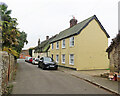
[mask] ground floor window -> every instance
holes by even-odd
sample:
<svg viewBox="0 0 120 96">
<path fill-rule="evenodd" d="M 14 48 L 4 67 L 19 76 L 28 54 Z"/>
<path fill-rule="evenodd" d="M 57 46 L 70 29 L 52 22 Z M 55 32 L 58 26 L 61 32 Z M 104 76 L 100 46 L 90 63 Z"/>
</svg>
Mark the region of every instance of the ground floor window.
<svg viewBox="0 0 120 96">
<path fill-rule="evenodd" d="M 59 55 L 56 55 L 56 62 L 59 62 Z"/>
<path fill-rule="evenodd" d="M 70 65 L 74 65 L 74 54 L 70 54 L 69 59 L 69 63 Z"/>
<path fill-rule="evenodd" d="M 65 64 L 65 54 L 62 54 L 62 64 Z"/>
</svg>

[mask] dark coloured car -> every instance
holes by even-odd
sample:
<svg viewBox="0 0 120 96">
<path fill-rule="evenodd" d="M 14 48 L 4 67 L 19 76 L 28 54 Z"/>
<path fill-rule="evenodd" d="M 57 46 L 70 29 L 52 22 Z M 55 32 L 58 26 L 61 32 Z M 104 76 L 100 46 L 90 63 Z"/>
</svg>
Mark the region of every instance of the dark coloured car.
<svg viewBox="0 0 120 96">
<path fill-rule="evenodd" d="M 38 67 L 44 69 L 42 70 L 47 69 L 53 69 L 57 70 L 58 68 L 58 66 L 56 62 L 50 57 L 44 57 L 40 58 L 40 60 L 38 64 Z"/>
</svg>

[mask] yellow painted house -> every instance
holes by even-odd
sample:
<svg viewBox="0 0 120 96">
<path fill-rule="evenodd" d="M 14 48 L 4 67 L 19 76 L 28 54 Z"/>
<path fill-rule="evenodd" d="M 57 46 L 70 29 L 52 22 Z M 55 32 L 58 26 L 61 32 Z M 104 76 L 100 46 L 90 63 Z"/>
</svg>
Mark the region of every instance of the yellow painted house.
<svg viewBox="0 0 120 96">
<path fill-rule="evenodd" d="M 107 55 L 106 50 L 108 46 L 108 40 L 109 36 L 108 34 L 96 16 L 96 15 L 93 16 L 77 24 L 77 20 L 74 18 L 70 20 L 70 28 L 64 30 L 57 35 L 50 43 L 50 57 L 51 57 L 60 65 L 58 66 L 62 66 L 76 69 L 77 70 L 84 70 L 101 69 L 105 69 L 109 68 L 109 63 Z"/>
</svg>

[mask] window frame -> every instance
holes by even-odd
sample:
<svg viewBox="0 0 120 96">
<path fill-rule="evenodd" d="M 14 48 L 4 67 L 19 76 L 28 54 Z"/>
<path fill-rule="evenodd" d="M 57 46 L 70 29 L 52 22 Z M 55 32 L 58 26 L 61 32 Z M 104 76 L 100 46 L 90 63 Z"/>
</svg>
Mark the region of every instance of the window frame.
<svg viewBox="0 0 120 96">
<path fill-rule="evenodd" d="M 75 36 L 71 37 L 70 38 L 70 47 L 73 47 L 75 44 L 74 40 L 75 42 L 74 37 Z"/>
<path fill-rule="evenodd" d="M 59 41 L 57 41 L 56 44 L 56 49 L 59 49 Z"/>
<path fill-rule="evenodd" d="M 65 39 L 63 39 L 62 42 L 62 48 L 65 48 Z"/>
<path fill-rule="evenodd" d="M 70 54 L 69 57 L 69 63 L 70 65 L 74 65 L 74 54 Z M 71 59 L 73 59 L 73 63 L 71 63 Z M 71 58 L 71 55 L 73 55 L 73 58 Z"/>
<path fill-rule="evenodd" d="M 50 45 L 53 47 L 51 47 L 53 51 L 54 47 L 54 44 L 53 43 Z"/>
<path fill-rule="evenodd" d="M 56 57 L 56 61 L 58 64 L 59 60 L 59 55 L 57 53 Z"/>
<path fill-rule="evenodd" d="M 62 54 L 62 62 L 60 63 L 65 64 L 65 54 Z M 63 55 L 64 57 L 64 63 L 63 60 Z"/>
</svg>

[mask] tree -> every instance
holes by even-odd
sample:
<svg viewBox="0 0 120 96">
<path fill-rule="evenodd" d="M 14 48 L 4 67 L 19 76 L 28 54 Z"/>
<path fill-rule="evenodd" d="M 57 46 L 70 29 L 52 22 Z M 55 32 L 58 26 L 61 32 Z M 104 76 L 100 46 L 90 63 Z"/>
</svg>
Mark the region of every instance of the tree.
<svg viewBox="0 0 120 96">
<path fill-rule="evenodd" d="M 0 10 L 2 25 L 2 35 L 3 43 L 3 47 L 10 47 L 15 44 L 15 45 L 18 44 L 18 43 L 15 37 L 18 36 L 19 36 L 18 29 L 15 27 L 18 25 L 17 20 L 16 18 L 12 18 L 10 17 L 11 11 L 12 10 L 7 10 L 7 6 L 8 7 L 5 3 L 0 3 L 1 5 L 0 6 Z"/>
<path fill-rule="evenodd" d="M 0 3 L 0 19 L 1 19 L 0 23 L 2 26 L 2 48 L 3 50 L 9 52 L 7 53 L 12 53 L 14 56 L 19 57 L 19 55 L 23 47 L 24 47 L 24 43 L 28 44 L 27 43 L 28 41 L 26 40 L 27 34 L 24 32 L 20 32 L 17 27 L 18 23 L 17 24 L 17 20 L 16 18 L 12 18 L 10 15 L 12 11 L 11 10 L 7 10 L 8 6 L 4 3 Z"/>
<path fill-rule="evenodd" d="M 7 10 L 8 6 L 4 3 L 1 2 L 0 4 L 0 8 L 1 20 L 4 21 L 9 21 L 11 19 L 10 14 L 11 14 L 11 10 Z"/>
<path fill-rule="evenodd" d="M 21 35 L 17 37 L 18 43 L 18 45 L 13 45 L 13 47 L 18 53 L 19 55 L 21 53 L 22 47 L 23 49 L 25 42 L 27 44 L 28 43 L 27 38 L 27 34 L 23 31 L 18 33 Z"/>
</svg>

